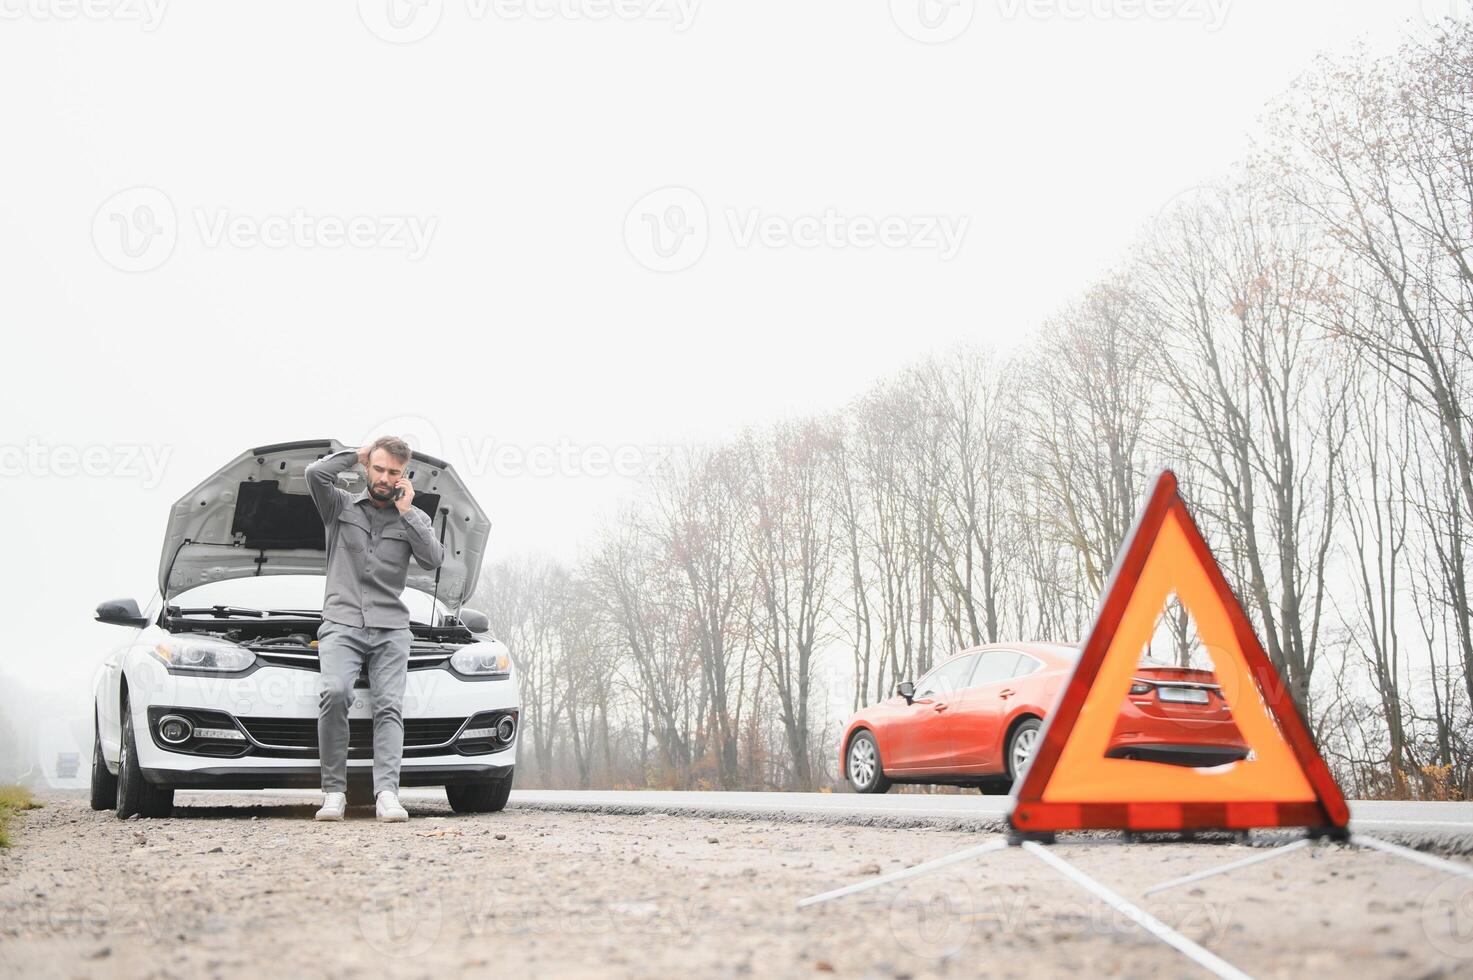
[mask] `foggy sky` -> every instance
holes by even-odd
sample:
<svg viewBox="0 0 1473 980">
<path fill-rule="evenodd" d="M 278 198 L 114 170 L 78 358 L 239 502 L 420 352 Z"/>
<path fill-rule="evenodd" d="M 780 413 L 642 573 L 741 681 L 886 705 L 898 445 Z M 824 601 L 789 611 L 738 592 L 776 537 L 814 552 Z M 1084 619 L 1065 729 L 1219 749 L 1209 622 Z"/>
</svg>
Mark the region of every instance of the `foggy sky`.
<svg viewBox="0 0 1473 980">
<path fill-rule="evenodd" d="M 159 20 L 122 0 L 113 19 L 73 17 L 44 0 L 16 0 L 1 26 L 0 267 L 10 373 L 4 386 L 0 476 L 13 501 L 2 589 L 17 627 L 0 657 L 0 674 L 86 705 L 90 673 L 123 631 L 90 621 L 96 602 L 152 590 L 168 505 L 248 446 L 317 436 L 355 442 L 393 431 L 452 461 L 493 519 L 491 556 L 541 549 L 567 561 L 668 444 L 716 438 L 786 415 L 836 409 L 884 374 L 959 339 L 1012 343 L 1113 263 L 1158 209 L 1243 156 L 1255 117 L 1322 48 L 1344 48 L 1358 35 L 1382 49 L 1446 4 L 1259 0 L 1177 3 L 1175 18 L 1077 15 L 1131 4 L 981 3 L 956 38 L 928 44 L 897 3 L 696 2 L 684 26 L 658 16 L 591 18 L 567 1 L 504 7 L 446 0 L 429 36 L 404 44 L 374 34 L 374 4 L 162 4 Z M 685 267 L 663 272 L 638 241 L 648 196 L 667 187 L 695 197 L 707 216 L 704 248 Z M 113 206 L 162 201 L 173 209 L 171 250 L 136 272 L 116 249 Z M 891 218 L 901 221 L 893 244 L 864 243 Z M 932 246 L 926 226 L 954 233 L 946 249 Z"/>
</svg>

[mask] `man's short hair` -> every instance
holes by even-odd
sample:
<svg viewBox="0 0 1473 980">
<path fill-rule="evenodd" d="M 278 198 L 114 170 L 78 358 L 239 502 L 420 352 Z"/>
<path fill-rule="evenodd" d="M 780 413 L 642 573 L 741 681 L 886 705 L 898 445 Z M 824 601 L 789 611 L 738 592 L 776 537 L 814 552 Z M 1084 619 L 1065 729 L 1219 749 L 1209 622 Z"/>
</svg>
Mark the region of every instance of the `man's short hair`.
<svg viewBox="0 0 1473 980">
<path fill-rule="evenodd" d="M 408 463 L 411 457 L 411 451 L 407 442 L 400 438 L 392 436 L 381 436 L 370 445 L 368 456 L 380 449 L 387 451 L 392 457 L 402 463 Z"/>
</svg>

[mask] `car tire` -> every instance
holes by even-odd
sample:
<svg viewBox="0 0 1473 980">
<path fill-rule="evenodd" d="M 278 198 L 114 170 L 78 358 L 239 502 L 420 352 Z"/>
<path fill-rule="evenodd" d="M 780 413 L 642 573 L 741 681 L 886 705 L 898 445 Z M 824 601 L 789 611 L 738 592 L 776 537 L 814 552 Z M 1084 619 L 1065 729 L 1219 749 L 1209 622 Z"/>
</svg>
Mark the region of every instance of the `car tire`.
<svg viewBox="0 0 1473 980">
<path fill-rule="evenodd" d="M 122 707 L 122 740 L 116 797 L 116 811 L 119 819 L 126 819 L 135 815 L 146 817 L 165 817 L 170 815 L 173 805 L 174 789 L 155 786 L 144 778 L 138 756 L 130 706 L 125 697 Z"/>
<path fill-rule="evenodd" d="M 514 772 L 502 777 L 489 779 L 472 783 L 446 785 L 445 790 L 448 801 L 453 811 L 462 814 L 499 812 L 506 806 L 513 783 Z"/>
<path fill-rule="evenodd" d="M 110 772 L 103 757 L 100 741 L 100 732 L 96 716 L 94 716 L 94 741 L 90 788 L 90 806 L 93 811 L 113 810 L 117 804 L 117 776 Z"/>
<path fill-rule="evenodd" d="M 886 793 L 891 787 L 891 781 L 885 777 L 877 741 L 870 731 L 861 730 L 851 740 L 847 749 L 846 773 L 851 786 L 857 793 Z"/>
<path fill-rule="evenodd" d="M 1014 729 L 1008 740 L 1006 759 L 1008 776 L 1011 783 L 1017 783 L 1021 769 L 1025 770 L 1028 763 L 1037 749 L 1042 722 L 1039 718 L 1027 718 Z"/>
</svg>

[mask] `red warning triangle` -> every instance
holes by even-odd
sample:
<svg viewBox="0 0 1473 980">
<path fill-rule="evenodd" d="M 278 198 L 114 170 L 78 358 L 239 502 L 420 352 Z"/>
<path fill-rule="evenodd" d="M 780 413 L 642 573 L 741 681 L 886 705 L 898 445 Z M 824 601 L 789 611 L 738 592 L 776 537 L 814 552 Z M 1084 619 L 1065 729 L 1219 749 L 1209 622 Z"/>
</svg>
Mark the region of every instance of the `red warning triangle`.
<svg viewBox="0 0 1473 980">
<path fill-rule="evenodd" d="M 1098 829 L 1174 831 L 1298 826 L 1342 831 L 1350 817 L 1342 793 L 1314 745 L 1303 718 L 1178 493 L 1175 475 L 1169 469 L 1161 474 L 1125 542 L 1074 671 L 1047 720 L 1034 759 L 1013 794 L 1010 825 L 1021 833 Z M 1106 757 L 1106 750 L 1144 647 L 1150 639 L 1158 615 L 1173 592 L 1192 615 L 1234 720 L 1251 751 L 1246 759 L 1205 770 L 1158 762 Z"/>
</svg>

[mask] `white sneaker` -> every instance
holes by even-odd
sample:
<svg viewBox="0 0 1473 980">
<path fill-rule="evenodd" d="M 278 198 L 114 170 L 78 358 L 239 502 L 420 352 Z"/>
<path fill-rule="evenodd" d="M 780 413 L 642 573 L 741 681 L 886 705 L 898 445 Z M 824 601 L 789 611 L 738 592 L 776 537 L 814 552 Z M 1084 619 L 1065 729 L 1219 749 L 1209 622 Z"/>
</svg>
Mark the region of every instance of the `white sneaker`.
<svg viewBox="0 0 1473 980">
<path fill-rule="evenodd" d="M 318 821 L 343 821 L 346 807 L 346 794 L 339 792 L 325 794 L 323 806 L 316 812 L 314 819 Z"/>
<path fill-rule="evenodd" d="M 388 791 L 378 793 L 376 800 L 376 811 L 377 819 L 381 822 L 405 822 L 409 819 L 406 811 L 400 803 L 395 793 Z"/>
</svg>

